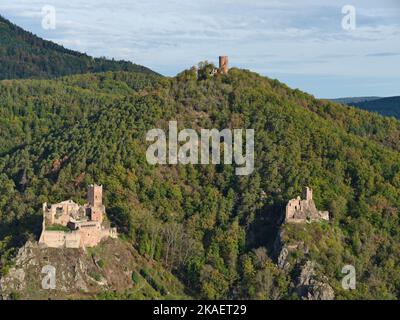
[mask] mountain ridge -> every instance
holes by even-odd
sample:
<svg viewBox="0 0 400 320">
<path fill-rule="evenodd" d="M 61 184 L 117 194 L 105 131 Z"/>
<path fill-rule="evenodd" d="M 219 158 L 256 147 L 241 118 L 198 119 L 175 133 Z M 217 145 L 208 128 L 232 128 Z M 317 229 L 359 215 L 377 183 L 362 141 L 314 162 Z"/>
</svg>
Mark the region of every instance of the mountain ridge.
<svg viewBox="0 0 400 320">
<path fill-rule="evenodd" d="M 329 99 L 330 101 L 338 103 L 345 104 L 359 108 L 370 112 L 374 112 L 384 116 L 395 117 L 400 120 L 400 96 L 393 96 L 391 97 L 361 97 L 349 98 Z"/>
<path fill-rule="evenodd" d="M 11 22 L 0 15 L 0 79 L 24 79 L 31 78 L 46 79 L 75 74 L 80 74 L 92 72 L 117 71 L 124 71 L 137 72 L 158 75 L 157 73 L 144 66 L 137 65 L 127 61 L 122 61 L 109 60 L 105 58 L 93 58 L 83 53 L 68 49 L 53 42 L 42 39 L 30 32 L 24 30 Z"/>
</svg>

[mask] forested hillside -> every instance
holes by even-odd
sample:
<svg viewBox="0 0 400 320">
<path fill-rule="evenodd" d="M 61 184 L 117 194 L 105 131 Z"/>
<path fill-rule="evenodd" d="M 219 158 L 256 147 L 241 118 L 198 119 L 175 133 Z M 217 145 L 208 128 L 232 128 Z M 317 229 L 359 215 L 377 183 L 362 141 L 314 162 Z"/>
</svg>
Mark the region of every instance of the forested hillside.
<svg viewBox="0 0 400 320">
<path fill-rule="evenodd" d="M 369 111 L 378 113 L 385 116 L 392 116 L 400 119 L 400 99 L 399 95 L 394 97 L 388 97 L 370 101 L 366 101 L 351 103 L 349 104 L 362 109 Z"/>
<path fill-rule="evenodd" d="M 20 246 L 29 238 L 36 239 L 41 229 L 41 204 L 46 201 L 51 203 L 70 198 L 82 203 L 85 198 L 87 185 L 96 182 L 105 185 L 105 203 L 109 218 L 118 228 L 124 241 L 133 244 L 140 254 L 157 261 L 179 278 L 193 297 L 214 299 L 221 298 L 292 299 L 299 298 L 291 289 L 299 266 L 307 260 L 316 261 L 319 271 L 334 289 L 337 298 L 399 298 L 400 282 L 400 237 L 399 216 L 400 194 L 400 122 L 353 108 L 315 99 L 309 95 L 248 71 L 231 69 L 228 75 L 219 75 L 199 80 L 195 70 L 191 68 L 172 78 L 124 72 L 79 75 L 53 80 L 0 81 L 1 134 L 0 183 L 0 229 L 2 269 L 6 272 L 15 246 Z M 179 128 L 255 128 L 255 172 L 248 176 L 236 176 L 232 165 L 177 165 L 151 166 L 146 161 L 146 131 L 153 128 L 167 128 L 169 120 L 177 120 Z M 283 226 L 285 241 L 300 241 L 308 250 L 293 252 L 289 258 L 292 266 L 288 269 L 279 268 L 275 260 L 273 244 L 277 236 L 279 224 L 287 201 L 297 196 L 305 185 L 313 187 L 318 208 L 330 211 L 332 218 L 330 223 L 315 223 L 302 226 Z M 345 292 L 341 286 L 341 268 L 347 264 L 355 265 L 357 272 L 357 290 Z"/>
<path fill-rule="evenodd" d="M 50 41 L 44 40 L 22 29 L 0 16 L 0 79 L 11 79 L 34 78 L 47 79 L 67 75 L 109 71 L 124 71 L 137 72 L 149 74 L 155 74 L 153 71 L 145 67 L 125 61 L 121 61 L 109 60 L 105 58 L 94 58 L 82 53 L 67 49 Z"/>
</svg>

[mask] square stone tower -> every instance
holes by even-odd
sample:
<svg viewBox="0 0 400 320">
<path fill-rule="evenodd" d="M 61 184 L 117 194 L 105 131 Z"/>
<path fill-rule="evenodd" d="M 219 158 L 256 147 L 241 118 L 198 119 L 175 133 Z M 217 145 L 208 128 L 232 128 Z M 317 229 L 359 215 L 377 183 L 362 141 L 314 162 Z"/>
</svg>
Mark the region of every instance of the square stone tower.
<svg viewBox="0 0 400 320">
<path fill-rule="evenodd" d="M 221 73 L 226 74 L 227 74 L 229 69 L 228 64 L 228 56 L 220 56 L 219 59 L 219 69 Z"/>
<path fill-rule="evenodd" d="M 310 187 L 305 187 L 303 190 L 302 198 L 307 201 L 309 201 L 313 199 L 313 193 L 312 189 L 308 188 Z"/>
<path fill-rule="evenodd" d="M 102 207 L 102 193 L 103 189 L 101 184 L 100 186 L 95 184 L 94 185 L 90 185 L 88 189 L 88 202 L 90 206 L 99 208 Z"/>
</svg>

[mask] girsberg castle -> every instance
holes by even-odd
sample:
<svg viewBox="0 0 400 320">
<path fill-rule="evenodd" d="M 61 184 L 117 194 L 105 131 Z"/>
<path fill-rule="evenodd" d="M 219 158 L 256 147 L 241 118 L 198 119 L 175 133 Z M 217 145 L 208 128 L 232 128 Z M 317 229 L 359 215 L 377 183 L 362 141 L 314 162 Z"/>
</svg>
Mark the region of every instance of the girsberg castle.
<svg viewBox="0 0 400 320">
<path fill-rule="evenodd" d="M 308 186 L 303 189 L 302 199 L 298 197 L 289 201 L 286 207 L 285 216 L 285 223 L 300 223 L 316 221 L 323 220 L 329 220 L 329 211 L 321 211 L 317 210 L 315 203 L 313 199 L 313 192 Z"/>
</svg>

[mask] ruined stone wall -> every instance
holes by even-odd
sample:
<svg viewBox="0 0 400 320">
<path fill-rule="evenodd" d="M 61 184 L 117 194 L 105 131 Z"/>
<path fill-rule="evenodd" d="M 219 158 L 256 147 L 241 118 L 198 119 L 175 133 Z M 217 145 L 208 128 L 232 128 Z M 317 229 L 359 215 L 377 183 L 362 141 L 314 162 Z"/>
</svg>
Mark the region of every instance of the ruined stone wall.
<svg viewBox="0 0 400 320">
<path fill-rule="evenodd" d="M 82 246 L 81 243 L 81 235 L 79 232 L 73 231 L 74 232 L 67 233 L 65 239 L 65 247 L 68 248 L 78 248 Z"/>
<path fill-rule="evenodd" d="M 45 223 L 43 220 L 42 228 L 42 232 L 38 243 L 52 248 L 61 248 L 65 247 L 68 248 L 91 247 L 96 246 L 104 239 L 109 237 L 113 238 L 117 238 L 117 232 L 116 228 L 103 228 L 100 222 L 93 221 L 89 221 L 82 223 L 77 223 L 78 229 L 73 231 L 68 232 L 60 231 L 50 231 L 45 229 Z"/>
<path fill-rule="evenodd" d="M 300 208 L 300 200 L 298 197 L 297 199 L 293 199 L 289 201 L 286 207 L 286 211 L 285 218 L 288 219 L 293 219 L 296 211 Z"/>
<path fill-rule="evenodd" d="M 70 216 L 66 215 L 62 215 L 58 217 L 56 216 L 54 216 L 53 223 L 51 224 L 64 225 L 62 226 L 67 226 L 68 223 L 70 219 Z"/>
<path fill-rule="evenodd" d="M 43 243 L 45 242 L 44 238 L 45 228 L 46 223 L 45 219 L 43 219 L 42 224 L 42 229 L 41 234 L 39 239 L 39 243 Z"/>
<path fill-rule="evenodd" d="M 71 214 L 78 211 L 80 206 L 72 201 L 66 201 L 60 203 L 51 205 L 49 209 L 45 203 L 43 206 L 44 218 L 47 220 L 48 224 L 57 224 L 65 226 L 67 225 L 70 219 L 70 214 Z"/>
<path fill-rule="evenodd" d="M 39 243 L 51 248 L 79 248 L 81 245 L 81 237 L 80 233 L 75 231 L 71 232 L 55 231 L 46 231 L 46 230 L 42 232 Z"/>
<path fill-rule="evenodd" d="M 97 223 L 93 223 L 93 221 L 90 225 L 88 224 L 80 227 L 78 231 L 81 235 L 81 241 L 83 246 L 88 247 L 92 247 L 97 245 L 101 240 L 102 236 L 101 231 L 101 226 Z"/>
<path fill-rule="evenodd" d="M 329 221 L 330 218 L 329 213 L 328 211 L 319 211 L 319 212 L 321 219 Z"/>
<path fill-rule="evenodd" d="M 70 232 L 56 231 L 48 231 L 46 230 L 42 232 L 39 242 L 41 244 L 51 248 L 69 248 L 92 247 L 97 246 L 102 240 L 109 237 L 116 238 L 116 230 L 112 229 L 104 229 L 93 227 L 82 228 L 82 229 Z"/>
<path fill-rule="evenodd" d="M 97 207 L 93 207 L 89 210 L 91 210 L 91 220 L 101 222 L 99 223 L 103 222 L 103 215 L 105 214 L 105 210 L 104 206 L 99 207 L 98 205 Z"/>
<path fill-rule="evenodd" d="M 81 245 L 85 247 L 92 247 L 98 245 L 101 241 L 102 240 L 109 237 L 116 238 L 117 238 L 117 232 L 115 228 L 102 228 L 100 224 L 97 224 L 95 227 L 91 226 L 81 226 L 79 230 L 78 230 L 81 234 Z"/>
<path fill-rule="evenodd" d="M 285 216 L 285 222 L 294 223 L 303 223 L 309 221 L 325 220 L 329 220 L 329 212 L 325 211 L 318 211 L 316 207 L 315 203 L 313 199 L 312 189 L 306 187 L 303 191 L 302 195 L 304 199 L 298 197 L 289 201 L 286 207 Z"/>
</svg>

